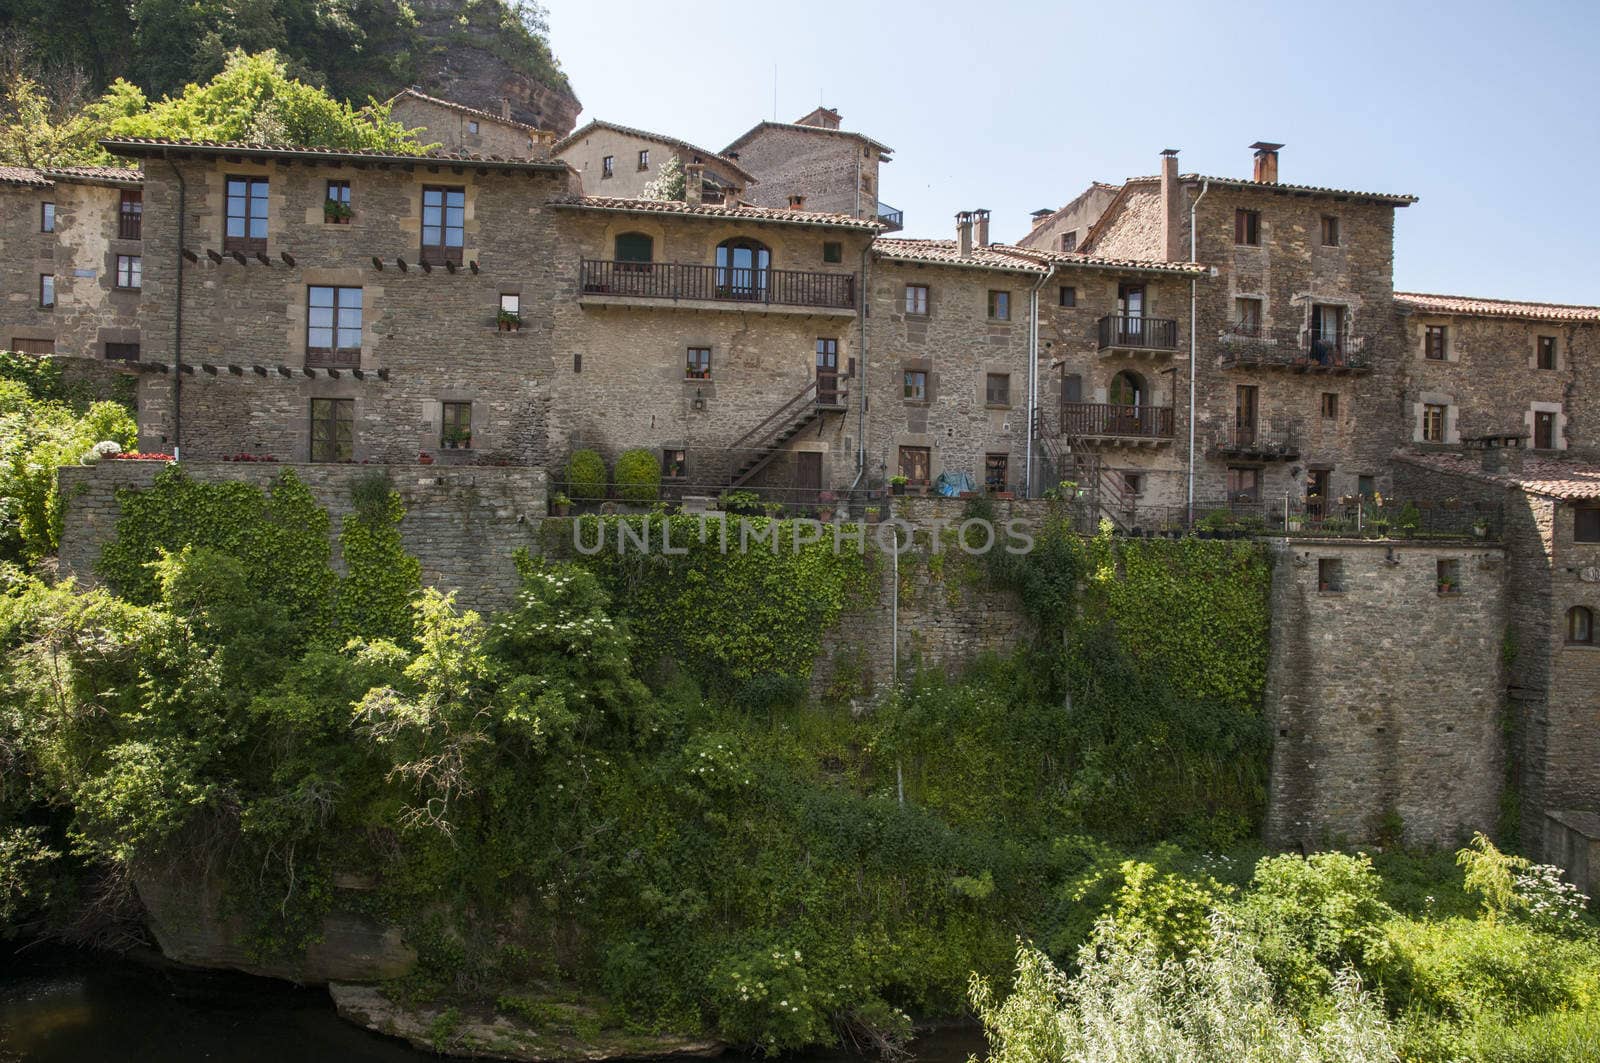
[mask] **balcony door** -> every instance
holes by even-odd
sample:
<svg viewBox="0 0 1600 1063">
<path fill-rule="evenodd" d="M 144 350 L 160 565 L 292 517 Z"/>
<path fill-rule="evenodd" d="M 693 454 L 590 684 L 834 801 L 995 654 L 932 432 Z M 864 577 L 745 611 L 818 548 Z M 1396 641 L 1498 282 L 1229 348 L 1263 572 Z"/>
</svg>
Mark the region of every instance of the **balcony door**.
<svg viewBox="0 0 1600 1063">
<path fill-rule="evenodd" d="M 1117 327 L 1119 345 L 1142 345 L 1144 333 L 1145 287 L 1141 284 L 1120 283 L 1118 289 L 1117 312 L 1118 316 Z"/>
<path fill-rule="evenodd" d="M 1335 364 L 1342 359 L 1344 338 L 1344 307 L 1318 304 L 1312 307 L 1311 342 L 1311 360 L 1323 365 Z"/>
<path fill-rule="evenodd" d="M 833 405 L 838 403 L 839 396 L 838 379 L 838 340 L 831 338 L 818 338 L 816 345 L 816 402 L 821 405 Z"/>
<path fill-rule="evenodd" d="M 1306 514 L 1309 519 L 1320 519 L 1326 514 L 1329 501 L 1330 470 L 1321 469 L 1319 470 L 1308 470 L 1306 484 Z"/>
<path fill-rule="evenodd" d="M 1256 443 L 1258 431 L 1258 388 L 1252 385 L 1241 385 L 1236 387 L 1235 432 L 1235 443 L 1239 446 L 1251 446 Z"/>
<path fill-rule="evenodd" d="M 768 287 L 768 272 L 770 268 L 770 250 L 759 242 L 746 238 L 739 238 L 723 242 L 716 249 L 716 281 L 719 298 L 736 299 L 765 300 Z"/>
<path fill-rule="evenodd" d="M 1109 428 L 1112 434 L 1135 435 L 1139 433 L 1143 408 L 1147 403 L 1146 387 L 1142 377 L 1130 371 L 1121 371 L 1113 378 L 1108 394 L 1110 408 L 1108 412 Z"/>
</svg>

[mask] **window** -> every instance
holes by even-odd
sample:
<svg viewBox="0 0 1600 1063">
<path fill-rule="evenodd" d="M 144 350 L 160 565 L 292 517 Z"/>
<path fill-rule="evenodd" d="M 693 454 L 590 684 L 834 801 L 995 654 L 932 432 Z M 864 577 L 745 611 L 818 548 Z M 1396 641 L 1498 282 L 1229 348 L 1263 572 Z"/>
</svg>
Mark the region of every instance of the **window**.
<svg viewBox="0 0 1600 1063">
<path fill-rule="evenodd" d="M 352 216 L 351 201 L 351 186 L 349 180 L 328 180 L 325 185 L 324 222 L 330 224 L 349 224 Z"/>
<path fill-rule="evenodd" d="M 514 293 L 501 293 L 499 303 L 499 312 L 515 316 L 520 323 L 520 294 Z"/>
<path fill-rule="evenodd" d="M 307 340 L 306 351 L 308 364 L 358 364 L 362 339 L 362 289 L 358 287 L 309 286 L 307 290 Z"/>
<path fill-rule="evenodd" d="M 1343 561 L 1341 559 L 1323 558 L 1318 560 L 1318 570 L 1319 590 L 1325 592 L 1341 593 L 1345 590 Z"/>
<path fill-rule="evenodd" d="M 925 285 L 906 285 L 905 290 L 905 313 L 909 315 L 926 316 L 929 311 L 929 288 Z"/>
<path fill-rule="evenodd" d="M 40 278 L 39 291 L 39 307 L 46 309 L 53 308 L 56 304 L 55 278 L 53 274 L 41 274 Z"/>
<path fill-rule="evenodd" d="M 1253 467 L 1229 467 L 1228 472 L 1228 499 L 1232 502 L 1258 502 L 1260 498 L 1262 469 Z"/>
<path fill-rule="evenodd" d="M 687 347 L 686 377 L 690 379 L 709 379 L 711 375 L 711 348 L 707 347 Z"/>
<path fill-rule="evenodd" d="M 903 381 L 903 397 L 906 401 L 915 402 L 926 402 L 928 397 L 927 388 L 927 381 L 928 373 L 924 370 L 909 370 L 904 370 Z"/>
<path fill-rule="evenodd" d="M 226 179 L 226 214 L 223 247 L 225 251 L 265 251 L 268 227 L 268 179 L 264 177 L 245 177 L 231 176 Z"/>
<path fill-rule="evenodd" d="M 1006 321 L 1010 320 L 1009 303 L 1009 291 L 990 290 L 988 294 L 988 317 L 992 320 Z"/>
<path fill-rule="evenodd" d="M 479 122 L 475 120 L 468 120 L 468 133 L 474 135 L 478 134 L 480 130 Z"/>
<path fill-rule="evenodd" d="M 55 232 L 56 210 L 54 202 L 43 202 L 41 206 L 41 224 L 40 231 L 44 233 L 51 233 Z"/>
<path fill-rule="evenodd" d="M 614 255 L 617 262 L 636 263 L 650 263 L 653 259 L 653 237 L 645 233 L 629 232 L 620 234 L 614 240 Z"/>
<path fill-rule="evenodd" d="M 1060 241 L 1060 250 L 1064 252 L 1075 252 L 1077 245 L 1078 235 L 1076 229 L 1062 234 Z"/>
<path fill-rule="evenodd" d="M 614 176 L 614 157 L 609 155 L 602 158 L 602 179 L 608 179 Z"/>
<path fill-rule="evenodd" d="M 353 460 L 354 420 L 354 399 L 313 398 L 311 402 L 311 425 L 310 460 L 314 462 L 347 462 Z"/>
<path fill-rule="evenodd" d="M 1258 211 L 1242 209 L 1237 209 L 1235 217 L 1235 235 L 1234 240 L 1236 245 L 1258 246 L 1260 242 L 1260 234 L 1259 230 L 1260 218 Z"/>
<path fill-rule="evenodd" d="M 1376 495 L 1375 477 L 1368 475 L 1358 475 L 1358 495 L 1364 498 L 1371 499 Z"/>
<path fill-rule="evenodd" d="M 1533 417 L 1533 449 L 1551 450 L 1556 448 L 1556 413 L 1547 411 L 1535 411 Z"/>
<path fill-rule="evenodd" d="M 1557 355 L 1556 336 L 1538 336 L 1537 341 L 1537 368 L 1541 370 L 1555 370 L 1557 366 Z"/>
<path fill-rule="evenodd" d="M 120 289 L 136 290 L 142 287 L 142 256 L 118 255 L 116 259 L 116 267 L 115 286 Z"/>
<path fill-rule="evenodd" d="M 823 251 L 822 258 L 825 263 L 842 263 L 842 243 L 834 241 L 830 241 L 823 244 Z"/>
<path fill-rule="evenodd" d="M 443 449 L 470 449 L 472 440 L 472 426 L 471 403 L 460 401 L 442 402 L 441 435 L 440 444 Z"/>
<path fill-rule="evenodd" d="M 682 449 L 667 449 L 662 451 L 662 477 L 666 480 L 682 480 L 686 478 L 686 451 Z"/>
<path fill-rule="evenodd" d="M 1462 590 L 1460 570 L 1460 561 L 1456 559 L 1438 559 L 1436 563 L 1436 588 L 1439 594 L 1460 594 Z"/>
<path fill-rule="evenodd" d="M 819 405 L 835 405 L 840 403 L 841 397 L 839 386 L 838 353 L 838 342 L 836 338 L 819 337 L 816 341 L 816 400 Z"/>
<path fill-rule="evenodd" d="M 55 352 L 54 339 L 26 339 L 13 337 L 9 349 L 18 353 L 38 355 L 49 355 Z"/>
<path fill-rule="evenodd" d="M 650 161 L 650 153 L 648 149 L 640 149 L 638 153 L 637 170 L 644 171 L 649 169 Z"/>
<path fill-rule="evenodd" d="M 930 482 L 931 456 L 930 448 L 924 447 L 901 446 L 898 450 L 898 474 L 905 477 L 909 482 L 918 484 Z"/>
<path fill-rule="evenodd" d="M 1581 543 L 1600 543 L 1600 506 L 1585 506 L 1574 508 L 1574 541 Z"/>
<path fill-rule="evenodd" d="M 1142 492 L 1143 477 L 1141 473 L 1124 471 L 1120 473 L 1125 493 L 1136 496 Z"/>
<path fill-rule="evenodd" d="M 1002 453 L 990 453 L 985 455 L 985 487 L 988 492 L 993 493 L 1004 492 L 1008 490 L 1008 475 L 1009 455 Z"/>
<path fill-rule="evenodd" d="M 1060 286 L 1058 305 L 1062 307 L 1074 307 L 1077 305 L 1076 298 L 1076 290 L 1075 286 Z"/>
<path fill-rule="evenodd" d="M 1425 344 L 1424 349 L 1425 357 L 1430 360 L 1447 360 L 1447 335 L 1446 326 L 1438 325 L 1431 325 L 1425 327 Z"/>
<path fill-rule="evenodd" d="M 763 298 L 767 289 L 771 254 L 765 245 L 748 238 L 726 240 L 718 246 L 716 253 L 716 270 L 717 297 L 722 298 L 759 300 Z"/>
<path fill-rule="evenodd" d="M 1309 354 L 1311 361 L 1325 366 L 1341 363 L 1346 345 L 1345 322 L 1345 307 L 1338 305 L 1314 304 L 1312 308 L 1310 346 Z"/>
<path fill-rule="evenodd" d="M 576 374 L 582 372 L 582 356 L 581 352 L 574 352 L 573 357 L 573 372 Z"/>
<path fill-rule="evenodd" d="M 996 406 L 1010 406 L 1010 374 L 1004 373 L 987 373 L 986 378 L 985 400 L 987 405 Z"/>
<path fill-rule="evenodd" d="M 425 186 L 422 195 L 421 260 L 425 264 L 441 265 L 449 263 L 458 264 L 462 263 L 464 240 L 464 215 L 465 193 L 462 187 Z"/>
<path fill-rule="evenodd" d="M 1330 392 L 1322 392 L 1321 397 L 1321 416 L 1325 419 L 1337 419 L 1339 414 L 1339 394 Z"/>
<path fill-rule="evenodd" d="M 1235 309 L 1235 317 L 1233 328 L 1235 334 L 1251 337 L 1259 337 L 1261 333 L 1263 301 L 1259 298 L 1251 297 L 1238 297 L 1234 299 Z"/>
<path fill-rule="evenodd" d="M 109 360 L 138 361 L 140 357 L 140 345 L 136 343 L 122 343 L 106 342 L 105 347 L 105 358 Z"/>
<path fill-rule="evenodd" d="M 1580 606 L 1574 606 L 1567 611 L 1567 643 L 1577 645 L 1593 645 L 1593 615 L 1590 609 Z"/>
<path fill-rule="evenodd" d="M 122 190 L 120 194 L 118 222 L 118 235 L 120 239 L 133 240 L 142 240 L 142 190 Z"/>
<path fill-rule="evenodd" d="M 1447 406 L 1438 404 L 1425 404 L 1423 408 L 1422 429 L 1422 442 L 1444 443 Z"/>
<path fill-rule="evenodd" d="M 1336 216 L 1324 214 L 1321 218 L 1321 245 L 1332 247 L 1340 245 L 1340 219 Z"/>
</svg>

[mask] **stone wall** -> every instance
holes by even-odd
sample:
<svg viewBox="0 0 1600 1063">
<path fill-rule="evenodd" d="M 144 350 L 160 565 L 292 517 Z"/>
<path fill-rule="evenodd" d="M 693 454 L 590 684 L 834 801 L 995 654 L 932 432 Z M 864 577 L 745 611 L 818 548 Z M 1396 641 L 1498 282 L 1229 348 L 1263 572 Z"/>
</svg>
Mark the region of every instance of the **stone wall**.
<svg viewBox="0 0 1600 1063">
<path fill-rule="evenodd" d="M 682 168 L 695 163 L 703 165 L 706 178 L 724 187 L 743 188 L 750 182 L 747 176 L 723 164 L 711 152 L 697 153 L 662 141 L 605 125 L 596 125 L 584 134 L 563 145 L 557 157 L 577 170 L 586 195 L 637 199 L 644 194 L 646 185 L 658 179 L 661 166 L 671 157 L 677 157 Z M 605 176 L 603 162 L 608 155 L 613 161 L 612 176 Z M 641 170 L 639 163 L 639 151 L 649 151 L 648 165 Z"/>
<path fill-rule="evenodd" d="M 509 158 L 533 158 L 548 147 L 550 135 L 532 130 L 510 121 L 500 121 L 488 114 L 472 114 L 403 92 L 395 101 L 389 116 L 409 129 L 420 129 L 418 140 L 424 144 L 438 144 L 445 150 Z M 491 111 L 499 101 L 484 101 L 474 108 Z"/>
<path fill-rule="evenodd" d="M 1270 844 L 1311 849 L 1336 840 L 1373 840 L 1398 825 L 1408 843 L 1448 846 L 1495 827 L 1504 777 L 1504 743 L 1501 730 L 1502 652 L 1509 571 L 1503 547 L 1449 541 L 1277 540 L 1273 546 L 1272 629 L 1265 707 L 1274 741 L 1266 837 Z M 1460 591 L 1442 594 L 1437 582 L 1440 561 L 1455 563 Z"/>
<path fill-rule="evenodd" d="M 850 133 L 792 126 L 779 123 L 766 123 L 747 134 L 734 146 L 739 164 L 757 179 L 745 192 L 746 201 L 762 207 L 788 207 L 790 195 L 805 195 L 805 210 L 847 214 L 866 219 L 876 219 L 878 208 L 878 177 L 880 153 L 865 140 Z"/>
<path fill-rule="evenodd" d="M 480 609 L 500 608 L 511 602 L 518 585 L 511 554 L 519 547 L 536 548 L 537 521 L 546 511 L 546 477 L 543 469 L 526 467 L 390 465 L 236 463 L 184 461 L 182 467 L 188 475 L 206 482 L 241 481 L 267 488 L 286 470 L 293 470 L 332 516 L 335 540 L 343 517 L 352 510 L 351 487 L 356 480 L 378 472 L 390 476 L 407 510 L 400 528 L 404 548 L 421 561 L 423 585 L 458 591 L 463 604 Z M 120 509 L 118 491 L 143 489 L 168 465 L 164 462 L 112 460 L 90 467 L 66 467 L 60 470 L 60 488 L 67 505 L 59 555 L 61 574 L 89 584 L 96 582 L 94 569 L 103 546 L 113 538 Z M 339 568 L 338 546 L 334 548 L 335 568 Z"/>
</svg>

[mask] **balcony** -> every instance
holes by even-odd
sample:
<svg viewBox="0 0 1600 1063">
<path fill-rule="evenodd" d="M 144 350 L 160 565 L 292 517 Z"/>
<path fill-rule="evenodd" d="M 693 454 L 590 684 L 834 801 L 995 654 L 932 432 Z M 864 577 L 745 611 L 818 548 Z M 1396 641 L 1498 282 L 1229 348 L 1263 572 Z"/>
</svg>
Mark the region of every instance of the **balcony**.
<svg viewBox="0 0 1600 1063">
<path fill-rule="evenodd" d="M 118 238 L 124 240 L 137 241 L 142 239 L 142 211 L 119 210 L 118 219 Z"/>
<path fill-rule="evenodd" d="M 1142 354 L 1170 354 L 1177 349 L 1177 320 L 1125 315 L 1107 315 L 1098 320 L 1098 349 L 1102 352 L 1112 352 Z"/>
<path fill-rule="evenodd" d="M 856 303 L 856 282 L 854 274 L 727 268 L 707 265 L 599 260 L 583 260 L 580 265 L 579 294 L 583 303 L 631 303 L 635 300 L 670 300 L 717 309 L 766 309 L 776 307 L 798 307 L 817 312 L 853 314 Z"/>
<path fill-rule="evenodd" d="M 1099 403 L 1064 402 L 1061 406 L 1061 434 L 1091 442 L 1136 446 L 1157 445 L 1171 441 L 1175 433 L 1173 408 Z"/>
<path fill-rule="evenodd" d="M 1270 462 L 1295 460 L 1299 459 L 1299 450 L 1292 429 L 1279 431 L 1252 426 L 1232 428 L 1217 438 L 1213 447 L 1213 456 L 1228 459 Z"/>
<path fill-rule="evenodd" d="M 877 211 L 877 221 L 884 226 L 884 233 L 896 232 L 903 229 L 903 212 L 880 202 Z"/>
<path fill-rule="evenodd" d="M 1352 337 L 1346 332 L 1316 334 L 1302 329 L 1266 330 L 1256 323 L 1238 322 L 1230 325 L 1219 338 L 1220 351 L 1219 364 L 1222 368 L 1262 369 L 1333 375 L 1359 375 L 1371 372 L 1371 363 L 1365 352 L 1365 337 Z"/>
</svg>

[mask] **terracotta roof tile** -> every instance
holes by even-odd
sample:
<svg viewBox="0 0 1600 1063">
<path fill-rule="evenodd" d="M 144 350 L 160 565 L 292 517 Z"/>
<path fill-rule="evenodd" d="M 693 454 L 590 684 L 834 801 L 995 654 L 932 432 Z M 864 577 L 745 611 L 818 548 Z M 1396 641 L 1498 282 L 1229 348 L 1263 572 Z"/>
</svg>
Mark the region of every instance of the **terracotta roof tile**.
<svg viewBox="0 0 1600 1063">
<path fill-rule="evenodd" d="M 1149 270 L 1194 274 L 1203 272 L 1203 267 L 1190 263 L 1179 263 L 1123 258 L 1113 258 L 1083 253 L 1046 251 L 1002 244 L 973 247 L 970 257 L 961 255 L 956 241 L 880 237 L 873 242 L 874 254 L 888 260 L 1006 270 L 1042 274 L 1051 265 L 1061 268 L 1090 267 Z"/>
<path fill-rule="evenodd" d="M 667 145 L 714 161 L 719 165 L 734 172 L 751 183 L 756 183 L 756 178 L 732 159 L 723 154 L 706 149 L 686 141 L 642 129 L 599 120 L 593 120 L 556 143 L 552 149 L 552 154 L 558 154 L 595 128 L 602 128 Z"/>
<path fill-rule="evenodd" d="M 1600 322 L 1600 306 L 1527 302 L 1473 297 L 1401 292 L 1394 292 L 1394 298 L 1397 304 L 1417 312 L 1470 316 L 1582 322 Z"/>
<path fill-rule="evenodd" d="M 274 158 L 306 156 L 346 160 L 366 160 L 411 163 L 438 163 L 505 169 L 520 169 L 542 171 L 565 171 L 569 169 L 565 163 L 548 159 L 509 158 L 465 152 L 438 151 L 419 154 L 408 154 L 385 150 L 312 147 L 258 143 L 156 138 L 114 138 L 100 141 L 101 146 L 114 154 L 133 157 L 160 155 L 163 148 L 173 148 L 196 154 L 252 156 Z"/>
<path fill-rule="evenodd" d="M 1405 206 L 1418 201 L 1415 195 L 1365 192 L 1316 186 L 1290 184 L 1194 174 L 1184 174 L 1178 179 L 1184 182 L 1207 182 L 1217 186 L 1264 190 L 1313 195 L 1322 195 L 1365 200 L 1399 206 Z"/>
<path fill-rule="evenodd" d="M 1587 464 L 1559 458 L 1524 455 L 1521 470 L 1502 472 L 1491 472 L 1483 468 L 1481 454 L 1432 453 L 1426 454 L 1395 454 L 1396 460 L 1440 472 L 1449 473 L 1557 499 L 1600 499 L 1600 465 Z"/>
<path fill-rule="evenodd" d="M 882 161 L 888 162 L 893 149 L 871 138 L 856 132 L 795 123 L 788 123 L 772 121 L 762 121 L 743 134 L 723 149 L 724 154 L 736 151 L 739 147 L 764 130 L 770 128 L 854 139 L 871 146 L 877 150 L 883 158 Z"/>
<path fill-rule="evenodd" d="M 450 100 L 426 94 L 414 88 L 406 88 L 385 102 L 391 106 L 403 96 L 409 96 L 425 102 L 441 106 L 466 114 L 542 135 L 553 139 L 552 133 L 537 126 L 506 117 L 494 112 L 472 107 Z"/>
<path fill-rule="evenodd" d="M 4 184 L 29 187 L 46 188 L 51 187 L 51 182 L 40 170 L 29 167 L 6 165 L 0 165 L 0 184 Z"/>
<path fill-rule="evenodd" d="M 554 206 L 568 209 L 642 213 L 672 214 L 711 218 L 727 218 L 786 224 L 855 229 L 865 232 L 874 232 L 881 228 L 878 222 L 862 220 L 851 215 L 753 206 L 741 203 L 733 206 L 718 204 L 695 204 L 674 200 L 655 200 L 586 196 L 555 202 Z"/>
</svg>

